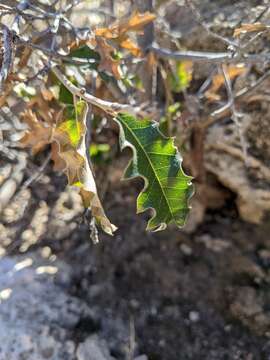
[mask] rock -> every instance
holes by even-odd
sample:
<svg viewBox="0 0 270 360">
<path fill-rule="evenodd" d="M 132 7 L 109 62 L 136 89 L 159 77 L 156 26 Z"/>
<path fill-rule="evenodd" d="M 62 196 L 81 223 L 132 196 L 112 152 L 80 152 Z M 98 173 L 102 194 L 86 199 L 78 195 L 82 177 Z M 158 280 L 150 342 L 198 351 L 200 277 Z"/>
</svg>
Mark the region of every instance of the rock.
<svg viewBox="0 0 270 360">
<path fill-rule="evenodd" d="M 262 268 L 258 265 L 251 259 L 242 255 L 238 254 L 240 255 L 232 255 L 230 261 L 230 266 L 233 272 L 238 275 L 243 275 L 251 279 L 256 283 L 260 283 L 266 278 L 266 274 Z"/>
<path fill-rule="evenodd" d="M 203 243 L 207 249 L 214 251 L 212 252 L 218 252 L 216 253 L 222 252 L 230 247 L 232 245 L 227 241 L 222 239 L 216 238 L 211 237 L 209 234 L 204 234 L 199 237 L 195 239 L 200 243 Z"/>
<path fill-rule="evenodd" d="M 253 331 L 259 335 L 267 335 L 269 330 L 270 322 L 270 313 L 264 310 L 266 305 L 261 297 L 257 294 L 255 289 L 247 286 L 243 286 L 236 289 L 236 295 L 233 301 L 230 306 L 230 311 L 233 316 L 238 319 L 246 326 L 252 331 Z"/>
<path fill-rule="evenodd" d="M 196 311 L 190 311 L 189 314 L 189 318 L 191 322 L 198 322 L 200 319 L 200 314 Z"/>
<path fill-rule="evenodd" d="M 148 360 L 148 357 L 145 355 L 141 355 L 135 358 L 133 359 L 136 360 Z"/>
<path fill-rule="evenodd" d="M 100 339 L 99 339 L 97 335 L 93 335 L 89 337 L 83 342 L 84 343 L 79 344 L 76 354 L 77 358 L 75 359 L 80 360 L 111 360 L 115 359 L 111 357 L 106 342 Z"/>
<path fill-rule="evenodd" d="M 180 249 L 183 254 L 187 256 L 193 255 L 192 254 L 192 248 L 186 244 L 184 243 L 180 245 Z"/>
<path fill-rule="evenodd" d="M 265 216 L 270 210 L 270 189 L 269 185 L 270 177 L 269 165 L 264 156 L 264 151 L 267 147 L 266 142 L 260 147 L 255 148 L 254 139 L 258 138 L 258 134 L 254 129 L 254 123 L 259 122 L 261 118 L 255 115 L 244 114 L 242 125 L 242 130 L 248 150 L 248 155 L 246 159 L 243 153 L 235 124 L 218 124 L 210 129 L 206 140 L 207 144 L 205 158 L 205 166 L 208 172 L 215 175 L 221 184 L 237 195 L 236 203 L 239 213 L 243 220 L 251 223 L 258 224 L 262 222 Z M 261 133 L 263 139 L 269 138 L 269 130 Z M 264 115 L 269 122 L 270 113 Z M 247 167 L 244 160 L 246 160 L 248 165 Z"/>
<path fill-rule="evenodd" d="M 75 343 L 71 340 L 74 329 L 83 314 L 89 314 L 90 310 L 82 301 L 67 294 L 62 286 L 57 283 L 57 278 L 63 272 L 67 281 L 71 282 L 70 269 L 68 265 L 57 260 L 53 263 L 33 254 L 14 257 L 6 257 L 0 260 L 0 360 L 42 360 L 46 359 L 55 360 L 74 360 L 75 354 Z"/>
</svg>

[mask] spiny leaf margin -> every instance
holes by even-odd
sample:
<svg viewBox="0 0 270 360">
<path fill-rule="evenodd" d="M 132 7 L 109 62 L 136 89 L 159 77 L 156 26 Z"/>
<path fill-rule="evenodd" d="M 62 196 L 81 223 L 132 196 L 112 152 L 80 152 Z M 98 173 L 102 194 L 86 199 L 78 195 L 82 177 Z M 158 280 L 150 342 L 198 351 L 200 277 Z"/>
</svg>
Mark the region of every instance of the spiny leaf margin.
<svg viewBox="0 0 270 360">
<path fill-rule="evenodd" d="M 182 158 L 178 150 L 174 144 L 174 138 L 168 138 L 163 135 L 159 129 L 158 124 L 148 119 L 138 120 L 133 116 L 127 113 L 119 113 L 114 119 L 118 124 L 120 129 L 119 138 L 121 150 L 129 146 L 133 152 L 133 157 L 130 161 L 127 167 L 124 175 L 124 179 L 128 179 L 136 177 L 142 177 L 145 183 L 143 189 L 137 199 L 137 214 L 152 208 L 154 213 L 148 222 L 147 226 L 147 230 L 155 231 L 164 230 L 169 223 L 174 223 L 179 227 L 184 226 L 189 209 L 189 200 L 193 193 L 193 187 L 191 183 L 192 177 L 186 175 L 182 169 Z M 153 152 L 154 148 L 160 151 Z M 154 191 L 156 187 L 159 191 Z M 157 164 L 164 164 L 161 166 Z"/>
</svg>

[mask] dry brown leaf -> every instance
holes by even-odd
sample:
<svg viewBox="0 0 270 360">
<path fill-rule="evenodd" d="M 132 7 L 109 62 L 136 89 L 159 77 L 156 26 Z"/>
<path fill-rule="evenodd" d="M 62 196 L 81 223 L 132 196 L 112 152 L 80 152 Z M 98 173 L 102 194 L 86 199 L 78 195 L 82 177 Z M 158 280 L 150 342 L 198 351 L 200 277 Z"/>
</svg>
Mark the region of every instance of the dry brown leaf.
<svg viewBox="0 0 270 360">
<path fill-rule="evenodd" d="M 27 124 L 29 128 L 23 137 L 20 142 L 23 147 L 32 147 L 32 153 L 35 154 L 43 149 L 45 146 L 51 142 L 53 132 L 53 128 L 47 124 L 43 122 L 38 120 L 36 116 L 32 111 L 28 109 L 24 113 L 22 119 Z"/>
<path fill-rule="evenodd" d="M 133 31 L 137 32 L 142 30 L 144 26 L 155 20 L 156 16 L 150 12 L 140 13 L 136 10 L 131 16 L 128 20 L 123 19 L 120 23 L 119 27 L 120 29 L 120 33 L 128 32 L 129 31 Z"/>
<path fill-rule="evenodd" d="M 97 193 L 97 190 L 93 175 L 85 155 L 85 149 L 83 143 L 81 147 L 76 150 L 71 148 L 65 151 L 61 151 L 62 146 L 60 145 L 59 155 L 63 160 L 65 164 L 65 168 L 63 169 L 67 176 L 69 185 L 74 185 L 80 187 L 80 194 L 85 208 L 91 208 L 91 212 L 92 214 L 105 232 L 111 235 L 117 228 L 112 224 L 110 222 L 105 213 Z"/>
<path fill-rule="evenodd" d="M 65 167 L 66 169 L 66 164 L 64 160 L 59 156 L 59 150 L 60 152 L 59 144 L 55 141 L 56 142 L 52 142 L 51 147 L 51 158 L 53 162 L 54 163 L 53 168 L 55 171 L 64 171 Z"/>
<path fill-rule="evenodd" d="M 129 32 L 141 32 L 143 29 L 143 27 L 154 20 L 156 16 L 150 12 L 140 13 L 136 11 L 129 17 L 131 18 L 124 19 L 117 21 L 107 28 L 102 28 L 94 30 L 97 37 L 102 37 L 109 40 L 113 39 L 121 47 L 129 51 L 135 56 L 141 56 L 141 51 L 138 46 L 138 45 L 133 42 L 129 37 Z"/>
<path fill-rule="evenodd" d="M 33 109 L 37 112 L 38 116 L 42 118 L 45 122 L 50 123 L 55 123 L 55 116 L 54 109 L 49 105 L 48 101 L 46 101 L 40 93 L 39 93 L 30 100 L 27 104 L 27 108 L 29 109 Z"/>
<path fill-rule="evenodd" d="M 137 32 L 142 30 L 144 26 L 153 21 L 156 17 L 155 15 L 149 12 L 143 13 L 142 14 L 136 11 L 127 19 L 122 19 L 118 21 L 115 22 L 107 28 L 100 28 L 95 30 L 95 34 L 98 36 L 101 36 L 107 39 L 114 39 L 119 38 L 128 32 Z"/>
<path fill-rule="evenodd" d="M 241 36 L 239 35 L 244 34 L 252 32 L 259 32 L 264 31 L 270 28 L 266 25 L 261 23 L 255 23 L 253 24 L 244 24 L 240 27 L 235 29 L 234 32 L 233 36 L 236 37 Z"/>
<path fill-rule="evenodd" d="M 131 39 L 128 38 L 124 40 L 120 43 L 121 47 L 127 50 L 133 55 L 136 57 L 138 57 L 142 56 L 142 52 L 141 50 L 136 43 L 131 40 Z"/>
<path fill-rule="evenodd" d="M 216 74 L 213 78 L 211 87 L 207 90 L 205 94 L 206 98 L 210 101 L 217 101 L 221 98 L 219 94 L 217 93 L 219 90 L 224 84 L 225 80 L 223 74 Z M 227 70 L 226 70 L 228 75 L 231 80 L 235 79 L 238 76 L 244 74 L 247 70 L 244 64 L 240 64 L 242 65 L 231 65 L 227 66 Z"/>
<path fill-rule="evenodd" d="M 119 30 L 118 27 L 113 28 L 111 27 L 109 28 L 100 28 L 95 30 L 95 35 L 101 37 L 105 38 L 111 40 L 109 39 L 114 39 L 118 38 L 119 34 Z"/>
<path fill-rule="evenodd" d="M 121 77 L 119 70 L 119 67 L 120 61 L 112 58 L 112 55 L 114 51 L 113 47 L 107 43 L 104 39 L 100 37 L 96 37 L 96 48 L 99 53 L 101 58 L 99 66 L 99 70 L 102 71 L 106 71 L 112 74 L 116 79 L 120 79 Z"/>
<path fill-rule="evenodd" d="M 62 171 L 67 175 L 69 185 L 73 185 L 80 188 L 80 194 L 85 207 L 90 208 L 92 214 L 105 232 L 112 235 L 116 228 L 109 220 L 106 216 L 98 196 L 93 174 L 88 162 L 86 145 L 84 139 L 86 128 L 86 117 L 88 109 L 87 103 L 82 101 L 75 104 L 76 114 L 76 119 L 70 119 L 59 122 L 57 125 L 50 123 L 46 123 L 39 121 L 33 111 L 29 109 L 24 113 L 23 119 L 29 128 L 20 142 L 23 147 L 30 146 L 34 154 L 43 149 L 46 144 L 51 144 L 51 157 L 54 162 L 54 169 Z"/>
<path fill-rule="evenodd" d="M 116 228 L 109 220 L 105 214 L 104 210 L 98 197 L 97 190 L 92 171 L 89 165 L 86 154 L 87 151 L 85 142 L 83 139 L 86 129 L 86 119 L 88 108 L 87 103 L 81 101 L 82 107 L 77 115 L 77 119 L 76 120 L 80 137 L 79 141 L 74 142 L 70 141 L 67 141 L 69 134 L 61 134 L 66 133 L 70 126 L 63 126 L 64 123 L 60 124 L 54 132 L 53 140 L 57 141 L 59 146 L 59 155 L 64 161 L 66 166 L 64 170 L 68 178 L 68 184 L 78 186 L 80 189 L 80 194 L 85 207 L 90 208 L 92 214 L 105 232 L 112 235 Z"/>
<path fill-rule="evenodd" d="M 61 144 L 60 146 L 59 155 L 64 161 L 66 165 L 65 169 L 64 170 L 67 176 L 69 185 L 73 185 L 79 182 L 83 183 L 83 178 L 82 174 L 85 161 L 84 157 L 80 155 L 77 151 L 71 148 L 65 151 L 63 151 Z"/>
<path fill-rule="evenodd" d="M 110 222 L 105 213 L 97 193 L 97 189 L 95 183 L 93 175 L 85 155 L 85 148 L 81 147 L 77 150 L 70 148 L 65 151 L 61 151 L 62 146 L 59 145 L 60 149 L 58 153 L 59 157 L 64 161 L 65 165 L 62 169 L 67 174 L 68 180 L 69 185 L 74 185 L 80 187 L 80 194 L 85 208 L 91 208 L 91 212 L 92 214 L 105 232 L 111 235 L 117 228 L 112 224 Z M 60 165 L 62 168 L 63 164 Z"/>
<path fill-rule="evenodd" d="M 69 44 L 68 46 L 68 50 L 71 51 L 77 49 L 82 46 L 86 45 L 92 41 L 93 39 L 90 37 L 88 37 L 84 39 L 76 39 Z"/>
</svg>

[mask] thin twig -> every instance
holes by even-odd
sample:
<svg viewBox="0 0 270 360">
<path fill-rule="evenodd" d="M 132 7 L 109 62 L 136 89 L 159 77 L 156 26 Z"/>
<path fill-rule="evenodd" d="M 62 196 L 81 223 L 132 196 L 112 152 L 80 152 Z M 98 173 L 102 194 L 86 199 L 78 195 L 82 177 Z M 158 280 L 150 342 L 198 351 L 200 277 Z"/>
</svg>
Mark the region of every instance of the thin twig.
<svg viewBox="0 0 270 360">
<path fill-rule="evenodd" d="M 20 190 L 23 190 L 29 187 L 32 183 L 37 181 L 40 177 L 49 163 L 51 158 L 51 153 L 49 153 L 45 159 L 40 167 L 38 167 L 37 171 L 29 178 L 24 182 Z"/>
<path fill-rule="evenodd" d="M 209 70 L 209 75 L 200 87 L 196 94 L 198 98 L 200 98 L 204 96 L 204 93 L 211 83 L 212 82 L 212 78 L 216 70 L 216 66 L 214 65 L 212 65 L 212 67 L 210 71 Z"/>
<path fill-rule="evenodd" d="M 265 31 L 260 31 L 262 32 L 259 32 L 249 39 L 247 42 L 242 45 L 240 50 L 243 54 L 244 51 L 247 52 L 251 46 L 257 39 L 261 37 L 261 36 L 264 32 Z"/>
<path fill-rule="evenodd" d="M 29 47 L 33 49 L 39 50 L 49 56 L 55 60 L 60 59 L 64 62 L 80 65 L 91 65 L 95 62 L 94 61 L 90 59 L 91 60 L 80 58 L 69 57 L 68 54 L 61 54 L 56 51 L 54 51 L 51 49 L 46 48 L 37 44 L 35 44 L 27 40 L 23 40 L 23 39 L 18 37 L 17 36 L 16 41 L 19 47 L 21 45 Z"/>
<path fill-rule="evenodd" d="M 90 168 L 93 174 L 95 177 L 89 151 L 91 142 L 91 131 L 93 115 L 91 106 L 88 106 L 87 111 L 83 120 L 86 130 L 82 140 L 84 144 L 82 144 L 82 150 L 85 154 L 86 160 L 88 164 L 86 166 Z M 95 217 L 91 215 L 91 211 L 89 208 L 89 212 L 86 213 L 85 220 L 87 223 L 89 227 L 90 233 L 90 239 L 94 242 L 92 243 L 96 244 L 99 242 L 98 229 L 97 229 Z M 89 219 L 89 215 L 90 217 L 90 222 Z"/>
<path fill-rule="evenodd" d="M 269 8 L 270 10 L 269 5 L 266 5 L 259 15 L 254 19 L 253 23 L 259 22 L 263 17 L 269 10 Z"/>
<path fill-rule="evenodd" d="M 139 70 L 139 74 L 141 78 L 144 90 L 140 97 L 142 101 L 147 101 L 151 102 L 155 100 L 156 93 L 156 89 L 157 69 L 156 65 L 152 66 L 149 66 L 149 59 L 146 55 L 146 61 L 142 62 Z M 144 30 L 143 35 L 138 37 L 138 43 L 144 55 L 148 54 L 147 53 L 147 49 L 153 44 L 154 40 L 154 23 L 152 22 L 145 26 Z M 155 10 L 153 9 L 154 1 L 153 0 L 135 0 L 134 4 L 137 10 L 142 13 L 147 11 L 152 12 Z"/>
<path fill-rule="evenodd" d="M 10 71 L 12 66 L 13 50 L 14 50 L 13 37 L 11 31 L 6 26 L 2 25 L 3 31 L 3 48 L 2 46 L 3 52 L 3 57 L 1 69 L 0 74 L 0 89 L 2 86 L 2 84 L 6 79 Z"/>
<path fill-rule="evenodd" d="M 238 63 L 242 62 L 254 64 L 257 63 L 264 63 L 270 60 L 270 53 L 253 54 L 249 54 L 235 53 L 230 51 L 226 52 L 217 52 L 195 51 L 172 51 L 168 49 L 156 47 L 158 46 L 153 45 L 148 48 L 148 51 L 154 52 L 158 57 L 163 58 L 168 58 L 176 60 L 190 60 L 194 62 L 225 63 L 223 62 L 230 63 Z"/>
<path fill-rule="evenodd" d="M 148 48 L 148 50 L 154 52 L 158 57 L 165 58 L 169 58 L 177 60 L 191 60 L 194 62 L 220 62 L 229 61 L 233 60 L 232 53 L 226 52 L 215 52 L 193 51 L 175 51 L 175 52 L 168 49 L 162 48 L 160 48 L 154 45 L 153 45 Z"/>
<path fill-rule="evenodd" d="M 260 77 L 256 82 L 249 87 L 246 87 L 238 91 L 234 97 L 234 101 L 238 101 L 247 96 L 259 87 L 264 81 L 270 77 L 270 70 L 268 70 L 265 74 Z M 210 114 L 210 118 L 207 120 L 206 127 L 210 126 L 218 120 L 224 115 L 226 111 L 228 111 L 230 107 L 230 103 L 226 104 L 220 108 L 214 111 Z"/>
<path fill-rule="evenodd" d="M 247 95 L 252 92 L 263 83 L 266 79 L 270 77 L 270 70 L 269 70 L 263 74 L 256 82 L 249 87 L 246 87 L 237 92 L 235 98 L 237 100 L 242 97 Z"/>
<path fill-rule="evenodd" d="M 122 104 L 115 102 L 106 101 L 96 97 L 86 92 L 86 90 L 82 88 L 79 88 L 70 82 L 57 66 L 52 68 L 52 71 L 55 75 L 66 88 L 74 95 L 85 100 L 86 102 L 98 107 L 111 115 L 115 116 L 118 112 L 128 112 L 135 113 L 140 110 L 126 104 Z"/>
<path fill-rule="evenodd" d="M 223 66 L 221 67 L 225 82 L 225 84 L 228 96 L 228 105 L 231 110 L 232 115 L 232 119 L 237 129 L 243 153 L 245 160 L 246 165 L 248 165 L 247 150 L 247 144 L 245 140 L 242 127 L 240 122 L 239 121 L 239 115 L 237 111 L 236 111 L 234 98 L 231 81 L 225 65 L 221 65 Z"/>
</svg>

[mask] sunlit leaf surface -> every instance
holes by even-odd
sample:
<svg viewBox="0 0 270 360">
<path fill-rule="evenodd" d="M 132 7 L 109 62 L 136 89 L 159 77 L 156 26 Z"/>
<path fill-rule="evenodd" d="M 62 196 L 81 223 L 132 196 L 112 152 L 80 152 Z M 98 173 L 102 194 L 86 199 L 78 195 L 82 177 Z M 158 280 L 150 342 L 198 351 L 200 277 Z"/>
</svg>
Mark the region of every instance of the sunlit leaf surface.
<svg viewBox="0 0 270 360">
<path fill-rule="evenodd" d="M 147 230 L 162 230 L 170 223 L 174 223 L 180 227 L 184 225 L 189 210 L 188 201 L 192 193 L 191 177 L 184 174 L 181 165 L 182 160 L 180 155 L 173 143 L 173 139 L 164 137 L 158 128 L 158 124 L 147 120 L 139 120 L 128 114 L 119 114 L 116 119 L 120 127 L 120 142 L 121 148 L 128 146 L 132 148 L 133 152 L 133 157 L 126 170 L 125 174 L 125 178 L 130 178 L 140 176 L 144 178 L 145 182 L 144 188 L 137 198 L 137 212 L 139 213 L 151 208 L 154 210 L 154 214 L 148 223 Z"/>
</svg>

